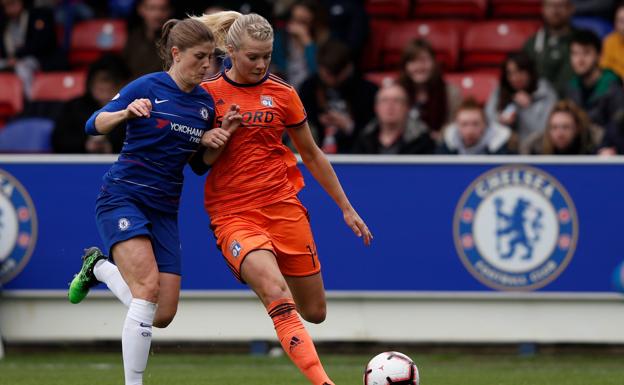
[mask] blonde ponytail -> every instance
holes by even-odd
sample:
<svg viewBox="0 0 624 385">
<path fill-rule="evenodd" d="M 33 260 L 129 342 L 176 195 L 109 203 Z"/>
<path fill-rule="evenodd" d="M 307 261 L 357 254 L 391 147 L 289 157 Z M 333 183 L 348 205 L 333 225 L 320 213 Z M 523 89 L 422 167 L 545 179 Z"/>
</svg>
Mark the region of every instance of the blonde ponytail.
<svg viewBox="0 0 624 385">
<path fill-rule="evenodd" d="M 241 13 L 234 11 L 222 11 L 211 14 L 204 14 L 200 16 L 192 16 L 192 18 L 201 22 L 212 31 L 215 39 L 216 48 L 217 48 L 223 52 L 227 52 L 226 48 L 228 32 L 233 23 L 243 16 Z"/>
<path fill-rule="evenodd" d="M 212 31 L 215 38 L 217 48 L 224 52 L 227 52 L 227 46 L 230 45 L 235 49 L 239 49 L 245 35 L 249 36 L 252 40 L 263 41 L 273 40 L 273 30 L 269 22 L 263 17 L 257 14 L 251 14 L 243 15 L 234 11 L 223 11 L 218 13 L 192 17 L 200 21 Z"/>
</svg>

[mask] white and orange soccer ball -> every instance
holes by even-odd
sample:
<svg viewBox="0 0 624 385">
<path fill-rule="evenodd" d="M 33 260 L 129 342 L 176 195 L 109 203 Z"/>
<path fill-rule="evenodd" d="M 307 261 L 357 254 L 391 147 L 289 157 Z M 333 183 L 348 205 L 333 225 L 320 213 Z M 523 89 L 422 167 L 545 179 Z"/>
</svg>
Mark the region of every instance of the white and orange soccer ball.
<svg viewBox="0 0 624 385">
<path fill-rule="evenodd" d="M 417 367 L 411 358 L 404 354 L 397 352 L 392 351 L 382 353 L 372 358 L 367 365 L 364 374 L 364 385 L 419 385 L 419 372 Z"/>
</svg>

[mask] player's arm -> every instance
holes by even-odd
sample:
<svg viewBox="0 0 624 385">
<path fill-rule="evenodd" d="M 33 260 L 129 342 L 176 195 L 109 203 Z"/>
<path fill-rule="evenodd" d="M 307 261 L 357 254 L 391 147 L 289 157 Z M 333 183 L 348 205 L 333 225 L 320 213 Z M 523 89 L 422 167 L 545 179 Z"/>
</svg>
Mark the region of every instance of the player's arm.
<svg viewBox="0 0 624 385">
<path fill-rule="evenodd" d="M 316 144 L 313 138 L 307 121 L 299 126 L 289 129 L 288 133 L 300 155 L 305 165 L 313 176 L 336 203 L 342 211 L 344 219 L 347 224 L 358 237 L 363 237 L 364 243 L 369 245 L 373 237 L 369 229 L 350 203 L 329 161 L 325 155 Z"/>
<path fill-rule="evenodd" d="M 103 111 L 99 112 L 95 117 L 93 124 L 95 130 L 95 134 L 107 134 L 120 124 L 130 119 L 141 117 L 149 118 L 151 114 L 152 105 L 149 99 L 136 99 L 125 109 L 113 112 Z"/>
</svg>

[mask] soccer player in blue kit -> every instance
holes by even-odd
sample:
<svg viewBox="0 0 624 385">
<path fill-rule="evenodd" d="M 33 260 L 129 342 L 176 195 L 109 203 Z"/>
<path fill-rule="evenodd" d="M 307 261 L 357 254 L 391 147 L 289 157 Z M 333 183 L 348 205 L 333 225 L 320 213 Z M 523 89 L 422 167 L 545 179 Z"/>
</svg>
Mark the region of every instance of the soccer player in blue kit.
<svg viewBox="0 0 624 385">
<path fill-rule="evenodd" d="M 141 385 L 151 343 L 152 326 L 165 327 L 171 322 L 177 310 L 180 287 L 181 261 L 177 215 L 185 165 L 201 144 L 209 149 L 201 156 L 209 160 L 211 149 L 216 150 L 227 142 L 229 135 L 240 123 L 240 114 L 237 105 L 232 105 L 221 126 L 214 128 L 214 103 L 210 95 L 199 86 L 209 68 L 216 42 L 211 31 L 200 22 L 192 19 L 168 21 L 163 27 L 160 49 L 167 71 L 145 75 L 130 83 L 104 107 L 93 114 L 86 124 L 86 132 L 91 135 L 106 134 L 121 122 L 127 122 L 126 139 L 121 154 L 103 178 L 103 184 L 96 202 L 96 222 L 107 253 L 113 258 L 115 265 L 96 247 L 85 250 L 82 268 L 72 281 L 68 294 L 70 302 L 77 303 L 83 300 L 92 286 L 102 282 L 129 308 L 122 331 L 122 345 L 125 379 L 125 385 Z"/>
</svg>

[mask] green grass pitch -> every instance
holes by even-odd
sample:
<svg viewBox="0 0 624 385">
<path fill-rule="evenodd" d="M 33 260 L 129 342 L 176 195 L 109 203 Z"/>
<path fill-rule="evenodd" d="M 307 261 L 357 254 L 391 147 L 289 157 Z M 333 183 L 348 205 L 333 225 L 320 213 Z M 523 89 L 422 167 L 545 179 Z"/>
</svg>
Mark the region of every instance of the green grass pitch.
<svg viewBox="0 0 624 385">
<path fill-rule="evenodd" d="M 624 360 L 620 356 L 581 355 L 540 355 L 529 357 L 497 355 L 438 354 L 432 355 L 410 354 L 421 370 L 421 385 L 624 385 Z M 307 381 L 286 358 L 255 357 L 247 355 L 197 355 L 156 353 L 152 355 L 146 372 L 144 385 L 308 385 Z M 123 385 L 123 376 L 120 355 L 110 353 L 94 354 L 58 353 L 36 354 L 10 354 L 0 363 L 0 385 Z M 324 355 L 322 359 L 327 370 L 337 385 L 361 385 L 363 368 L 370 356 Z"/>
</svg>

